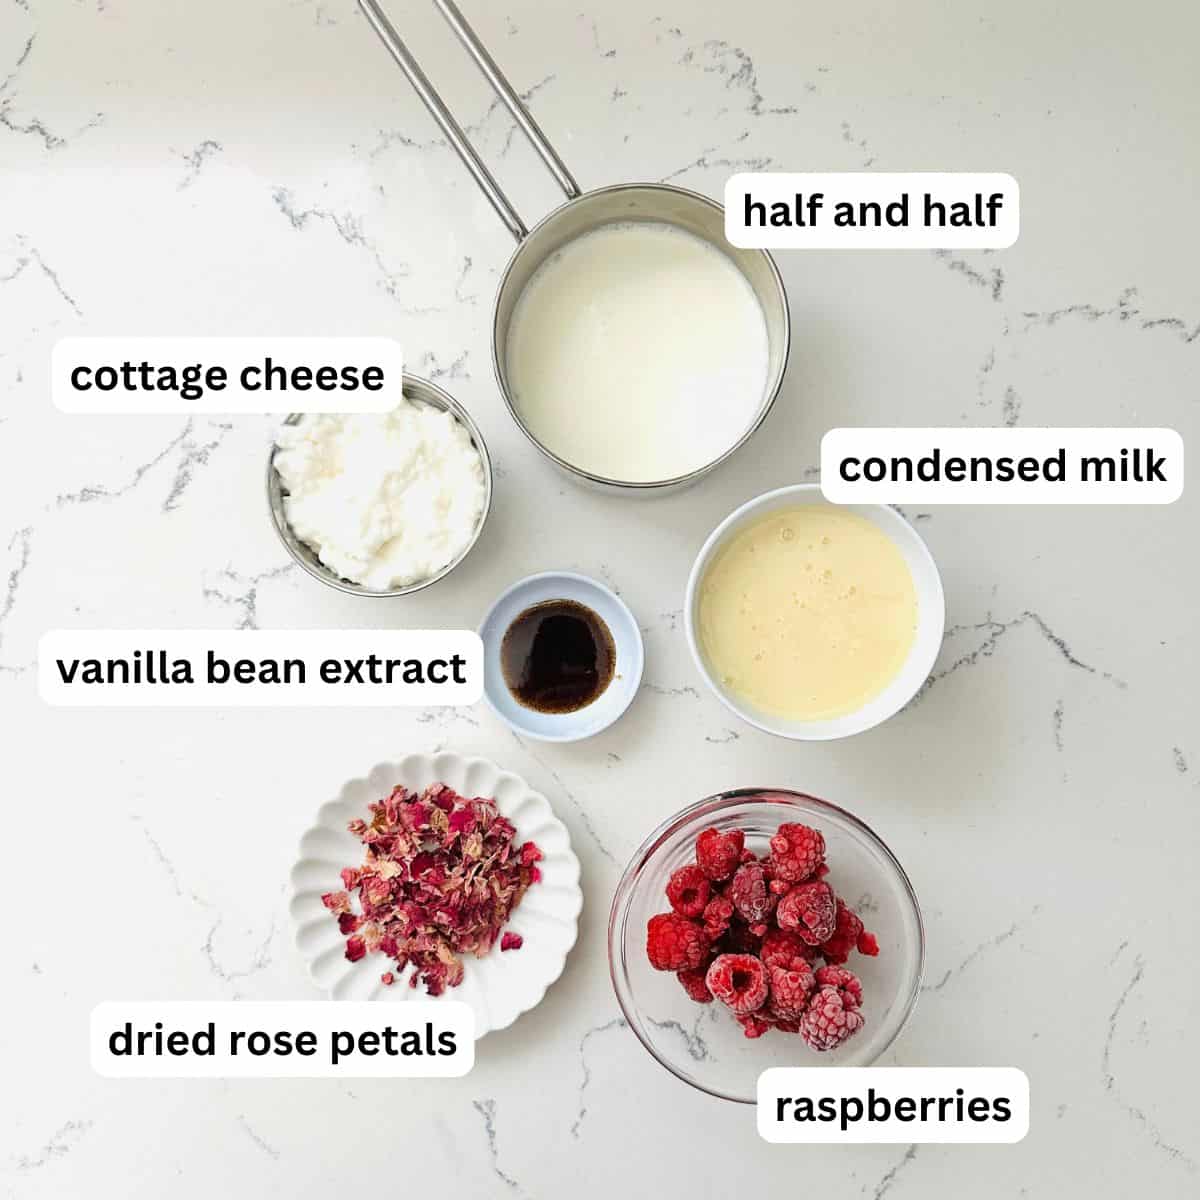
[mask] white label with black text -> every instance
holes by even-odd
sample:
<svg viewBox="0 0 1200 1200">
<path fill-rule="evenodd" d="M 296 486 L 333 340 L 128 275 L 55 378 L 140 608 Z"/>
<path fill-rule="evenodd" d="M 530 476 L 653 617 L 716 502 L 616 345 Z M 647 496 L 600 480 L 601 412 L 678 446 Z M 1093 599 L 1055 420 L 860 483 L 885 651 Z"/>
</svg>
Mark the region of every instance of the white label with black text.
<svg viewBox="0 0 1200 1200">
<path fill-rule="evenodd" d="M 1015 178 L 1005 173 L 878 172 L 798 173 L 735 173 L 725 187 L 725 232 L 730 244 L 744 248 L 795 249 L 1004 249 L 1016 243 L 1020 227 L 1020 189 Z"/>
<path fill-rule="evenodd" d="M 760 1135 L 771 1143 L 1014 1143 L 1024 1139 L 1029 1127 L 1029 1082 L 1024 1072 L 1016 1068 L 938 1068 L 774 1068 L 761 1073 L 758 1084 L 757 1124 Z"/>
<path fill-rule="evenodd" d="M 78 414 L 206 414 L 318 412 L 337 413 L 387 412 L 396 406 L 402 394 L 403 366 L 401 346 L 390 338 L 376 337 L 75 337 L 60 338 L 51 353 L 51 394 L 54 405 L 63 412 Z"/>
<path fill-rule="evenodd" d="M 100 630 L 50 631 L 39 642 L 38 682 L 41 698 L 50 705 L 138 707 L 473 705 L 481 699 L 483 687 L 482 644 L 476 632 L 464 630 L 351 630 L 126 631 Z"/>
<path fill-rule="evenodd" d="M 374 1001 L 331 1001 L 266 1002 L 254 1001 L 104 1002 L 93 1008 L 90 1024 L 90 1057 L 93 1070 L 106 1078 L 303 1078 L 458 1077 L 469 1073 L 474 1063 L 475 1015 L 463 1001 L 440 1000 L 385 1003 Z"/>
<path fill-rule="evenodd" d="M 1184 444 L 1176 430 L 1158 428 L 1005 428 L 841 428 L 828 431 L 821 442 L 821 489 L 831 503 L 940 504 L 1168 504 L 1180 499 L 1184 485 Z"/>
</svg>

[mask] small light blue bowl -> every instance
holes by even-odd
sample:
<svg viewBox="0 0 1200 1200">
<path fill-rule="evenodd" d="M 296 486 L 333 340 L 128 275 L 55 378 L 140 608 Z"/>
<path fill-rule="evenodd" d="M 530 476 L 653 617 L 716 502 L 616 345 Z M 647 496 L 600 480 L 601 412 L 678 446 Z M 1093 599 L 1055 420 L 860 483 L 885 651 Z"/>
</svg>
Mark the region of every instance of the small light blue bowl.
<svg viewBox="0 0 1200 1200">
<path fill-rule="evenodd" d="M 641 683 L 644 664 L 644 645 L 639 627 L 629 608 L 610 588 L 581 574 L 555 571 L 533 575 L 516 582 L 497 599 L 479 628 L 484 654 L 484 694 L 492 709 L 519 735 L 550 742 L 571 742 L 594 736 L 614 723 L 629 707 Z M 552 600 L 571 600 L 586 606 L 602 618 L 611 633 L 616 651 L 614 675 L 607 688 L 589 705 L 572 713 L 541 713 L 525 707 L 511 694 L 504 680 L 500 656 L 503 637 L 514 620 L 530 606 Z"/>
</svg>

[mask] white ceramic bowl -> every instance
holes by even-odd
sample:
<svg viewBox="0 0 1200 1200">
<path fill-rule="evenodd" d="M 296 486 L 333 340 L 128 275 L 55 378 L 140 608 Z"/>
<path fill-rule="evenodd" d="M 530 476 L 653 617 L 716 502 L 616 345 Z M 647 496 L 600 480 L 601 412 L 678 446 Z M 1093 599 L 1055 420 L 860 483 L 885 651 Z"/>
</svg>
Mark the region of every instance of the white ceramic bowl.
<svg viewBox="0 0 1200 1200">
<path fill-rule="evenodd" d="M 727 541 L 747 524 L 780 509 L 798 506 L 827 504 L 818 484 L 802 484 L 785 487 L 760 495 L 742 505 L 717 526 L 701 548 L 689 576 L 684 607 L 686 635 L 694 661 L 709 687 L 729 709 L 754 727 L 793 740 L 830 740 L 869 730 L 902 709 L 920 689 L 929 676 L 942 644 L 945 620 L 944 595 L 938 569 L 926 545 L 910 524 L 894 509 L 881 505 L 851 505 L 842 507 L 871 521 L 892 540 L 903 556 L 911 573 L 918 601 L 918 626 L 914 643 L 903 666 L 891 683 L 863 707 L 845 716 L 820 720 L 792 720 L 763 712 L 731 693 L 715 676 L 706 659 L 697 634 L 697 613 L 700 583 L 714 558 Z"/>
<path fill-rule="evenodd" d="M 613 591 L 598 582 L 580 574 L 558 571 L 532 575 L 514 584 L 496 600 L 479 629 L 484 651 L 484 695 L 495 712 L 518 734 L 543 741 L 570 742 L 593 736 L 614 723 L 628 708 L 640 686 L 644 663 L 644 648 L 640 629 L 631 611 Z M 527 708 L 514 697 L 505 683 L 500 654 L 503 636 L 515 618 L 531 606 L 550 600 L 574 600 L 601 616 L 612 635 L 616 653 L 613 679 L 602 693 L 585 707 L 571 713 L 543 713 Z"/>
<path fill-rule="evenodd" d="M 340 870 L 363 862 L 363 846 L 346 828 L 351 819 L 367 816 L 367 805 L 388 795 L 398 783 L 418 793 L 434 782 L 445 783 L 464 797 L 493 797 L 501 814 L 514 823 L 519 841 L 533 840 L 542 851 L 541 880 L 529 887 L 505 928 L 524 936 L 523 947 L 503 953 L 497 944 L 485 958 L 466 957 L 464 982 L 439 998 L 467 1002 L 475 1011 L 477 1036 L 508 1026 L 522 1013 L 534 1007 L 563 970 L 568 953 L 575 942 L 582 903 L 579 866 L 565 827 L 554 815 L 546 798 L 530 788 L 521 778 L 483 759 L 444 753 L 435 755 L 417 754 L 376 766 L 366 777 L 349 780 L 334 799 L 322 806 L 312 827 L 302 837 L 298 860 L 291 874 L 289 905 L 296 941 L 314 983 L 334 1000 L 374 999 L 397 1002 L 429 999 L 423 987 L 409 988 L 406 975 L 390 987 L 380 981 L 389 961 L 381 954 L 369 954 L 353 964 L 345 958 L 345 940 L 320 896 L 341 889 Z"/>
</svg>

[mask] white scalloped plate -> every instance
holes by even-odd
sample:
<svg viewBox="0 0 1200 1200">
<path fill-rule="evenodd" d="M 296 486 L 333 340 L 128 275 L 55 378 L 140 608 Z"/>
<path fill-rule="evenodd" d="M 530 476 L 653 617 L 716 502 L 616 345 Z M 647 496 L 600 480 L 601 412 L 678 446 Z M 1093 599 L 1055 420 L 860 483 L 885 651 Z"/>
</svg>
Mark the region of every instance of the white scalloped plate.
<svg viewBox="0 0 1200 1200">
<path fill-rule="evenodd" d="M 466 957 L 464 983 L 446 991 L 443 998 L 467 1002 L 475 1011 L 478 1037 L 511 1024 L 521 1014 L 536 1006 L 561 973 L 576 938 L 581 903 L 580 868 L 564 825 L 557 819 L 545 797 L 531 789 L 524 780 L 486 760 L 442 753 L 436 755 L 416 754 L 376 766 L 366 777 L 349 780 L 336 798 L 320 807 L 316 822 L 301 838 L 299 858 L 292 872 L 289 905 L 297 946 L 316 985 L 335 1000 L 380 999 L 399 1002 L 428 998 L 423 987 L 409 988 L 406 974 L 389 987 L 380 982 L 388 962 L 381 954 L 370 954 L 353 964 L 344 957 L 345 939 L 321 901 L 322 893 L 341 889 L 340 869 L 362 863 L 363 846 L 346 828 L 351 819 L 367 816 L 367 805 L 388 795 L 398 783 L 417 793 L 440 781 L 466 797 L 493 797 L 501 813 L 515 824 L 519 841 L 534 840 L 543 853 L 541 880 L 529 887 L 505 928 L 524 936 L 520 950 L 501 952 L 498 945 L 485 958 Z"/>
</svg>

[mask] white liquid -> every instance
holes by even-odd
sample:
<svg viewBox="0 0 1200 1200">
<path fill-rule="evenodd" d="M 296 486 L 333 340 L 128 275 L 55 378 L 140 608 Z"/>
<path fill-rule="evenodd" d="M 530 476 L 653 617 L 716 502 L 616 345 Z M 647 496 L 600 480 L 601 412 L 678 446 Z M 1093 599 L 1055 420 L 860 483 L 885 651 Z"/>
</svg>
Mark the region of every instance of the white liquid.
<svg viewBox="0 0 1200 1200">
<path fill-rule="evenodd" d="M 627 482 L 661 481 L 690 473 L 717 459 L 744 434 L 762 405 L 768 372 L 768 338 L 764 314 L 748 281 L 724 253 L 698 237 L 663 223 L 627 223 L 603 226 L 565 245 L 533 274 L 515 308 L 507 344 L 508 373 L 516 406 L 533 435 L 561 459 L 597 476 Z"/>
</svg>

